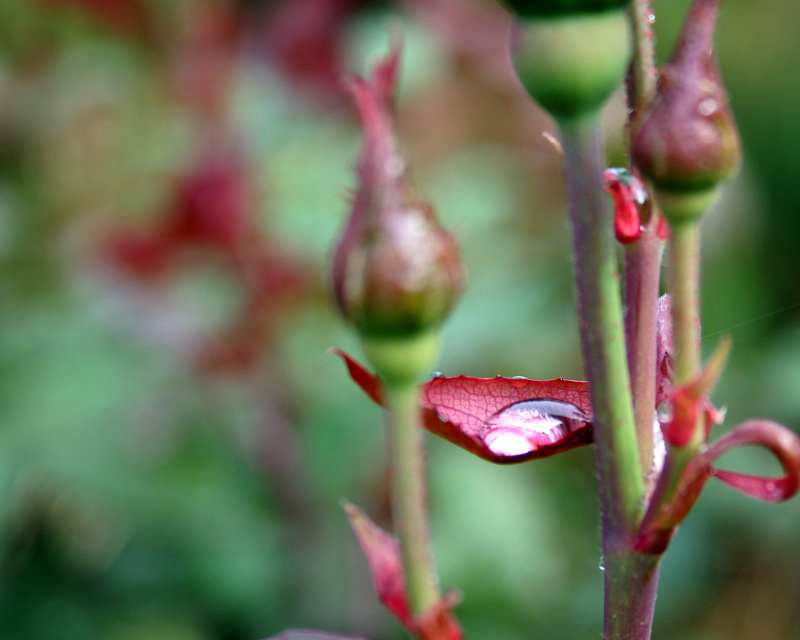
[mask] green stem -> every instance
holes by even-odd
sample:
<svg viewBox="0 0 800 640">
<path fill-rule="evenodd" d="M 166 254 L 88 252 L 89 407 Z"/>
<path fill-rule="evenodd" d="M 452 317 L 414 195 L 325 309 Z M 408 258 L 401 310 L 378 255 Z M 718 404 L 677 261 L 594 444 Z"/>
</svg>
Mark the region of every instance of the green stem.
<svg viewBox="0 0 800 640">
<path fill-rule="evenodd" d="M 604 191 L 602 173 L 605 167 L 602 134 L 598 116 L 584 120 L 560 122 L 565 156 L 573 239 L 581 339 L 585 368 L 591 382 L 596 450 L 605 533 L 614 532 L 614 537 L 634 530 L 638 521 L 645 489 L 639 456 L 637 437 L 630 391 L 612 216 L 607 195 Z"/>
<path fill-rule="evenodd" d="M 669 245 L 669 289 L 672 296 L 673 331 L 675 356 L 674 357 L 674 385 L 681 385 L 690 381 L 699 373 L 701 365 L 700 342 L 699 298 L 700 256 L 700 228 L 697 222 L 672 223 L 671 228 L 672 233 Z"/>
<path fill-rule="evenodd" d="M 430 535 L 426 505 L 426 492 L 423 438 L 425 433 L 419 424 L 418 388 L 416 384 L 386 386 L 386 398 L 394 475 L 393 479 L 392 498 L 394 529 L 399 538 L 401 546 L 411 612 L 417 615 L 424 613 L 440 600 L 438 585 L 430 542 Z"/>
<path fill-rule="evenodd" d="M 602 178 L 605 162 L 601 129 L 598 116 L 587 120 L 560 122 L 565 156 L 573 239 L 582 349 L 586 371 L 591 381 L 596 454 L 603 523 L 603 549 L 605 572 L 604 640 L 647 640 L 650 635 L 658 579 L 657 560 L 636 554 L 632 548 L 636 529 L 640 518 L 645 489 L 630 390 L 612 217 Z"/>
</svg>

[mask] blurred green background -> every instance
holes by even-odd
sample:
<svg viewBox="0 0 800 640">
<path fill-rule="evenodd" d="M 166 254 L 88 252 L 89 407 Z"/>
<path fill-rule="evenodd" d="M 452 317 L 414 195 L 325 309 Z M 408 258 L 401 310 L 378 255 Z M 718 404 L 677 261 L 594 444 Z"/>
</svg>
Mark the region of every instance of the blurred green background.
<svg viewBox="0 0 800 640">
<path fill-rule="evenodd" d="M 520 95 L 505 58 L 506 16 L 483 0 L 305 0 L 221 2 L 198 0 L 2 0 L 0 18 L 0 637 L 9 640 L 246 640 L 267 637 L 289 627 L 318 627 L 379 640 L 403 635 L 379 604 L 339 503 L 345 496 L 383 522 L 387 514 L 384 440 L 380 413 L 349 381 L 328 347 L 338 345 L 359 355 L 356 341 L 331 309 L 328 288 L 329 255 L 347 209 L 359 133 L 339 80 L 367 68 L 388 46 L 391 28 L 401 27 L 407 45 L 400 102 L 400 135 L 418 186 L 461 242 L 470 277 L 468 292 L 446 328 L 442 372 L 581 377 L 559 157 L 540 134 L 553 125 Z M 704 348 L 710 350 L 724 332 L 733 335 L 736 351 L 715 400 L 728 407 L 728 426 L 751 415 L 800 426 L 800 179 L 800 82 L 795 0 L 725 3 L 718 50 L 745 146 L 744 170 L 706 222 L 704 252 Z M 495 467 L 438 440 L 430 442 L 431 503 L 437 556 L 444 584 L 464 591 L 458 613 L 470 638 L 501 640 L 599 637 L 602 578 L 591 450 L 515 467 Z M 664 566 L 654 637 L 687 640 L 800 639 L 800 502 L 765 506 L 712 482 L 675 540 Z M 688 2 L 657 0 L 659 55 L 666 56 Z M 740 469 L 774 471 L 771 460 L 747 450 L 726 461 Z M 610 128 L 620 130 L 621 97 L 609 111 Z"/>
</svg>

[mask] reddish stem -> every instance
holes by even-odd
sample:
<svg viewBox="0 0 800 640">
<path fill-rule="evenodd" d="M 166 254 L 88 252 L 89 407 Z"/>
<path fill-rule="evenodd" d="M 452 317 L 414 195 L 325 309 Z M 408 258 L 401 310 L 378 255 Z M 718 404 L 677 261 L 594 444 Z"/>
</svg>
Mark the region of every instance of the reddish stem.
<svg viewBox="0 0 800 640">
<path fill-rule="evenodd" d="M 625 327 L 628 361 L 642 468 L 645 476 L 649 475 L 653 466 L 653 442 L 654 414 L 656 402 L 656 331 L 656 315 L 663 244 L 656 232 L 656 216 L 651 214 L 649 223 L 645 227 L 639 240 L 626 247 L 624 268 L 625 274 Z"/>
</svg>

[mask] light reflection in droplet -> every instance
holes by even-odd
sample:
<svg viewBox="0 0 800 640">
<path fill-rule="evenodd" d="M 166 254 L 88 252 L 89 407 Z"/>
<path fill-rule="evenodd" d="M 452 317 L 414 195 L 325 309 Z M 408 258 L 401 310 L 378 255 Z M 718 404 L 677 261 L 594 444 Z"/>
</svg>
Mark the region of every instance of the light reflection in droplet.
<svg viewBox="0 0 800 640">
<path fill-rule="evenodd" d="M 698 113 L 702 116 L 708 117 L 712 115 L 719 110 L 719 103 L 715 98 L 711 97 L 707 97 L 700 101 L 698 105 Z"/>
<path fill-rule="evenodd" d="M 534 400 L 515 403 L 501 410 L 490 419 L 481 437 L 488 448 L 497 455 L 508 457 L 523 455 L 541 447 L 560 444 L 576 429 L 586 426 L 588 419 L 575 405 L 553 400 Z"/>
</svg>

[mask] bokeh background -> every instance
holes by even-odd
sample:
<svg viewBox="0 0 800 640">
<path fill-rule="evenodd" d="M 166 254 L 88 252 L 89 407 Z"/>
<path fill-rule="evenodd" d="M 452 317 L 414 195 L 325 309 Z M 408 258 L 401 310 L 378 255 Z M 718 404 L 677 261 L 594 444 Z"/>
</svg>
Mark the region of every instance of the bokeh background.
<svg viewBox="0 0 800 640">
<path fill-rule="evenodd" d="M 446 327 L 442 372 L 581 377 L 559 156 L 541 135 L 553 125 L 519 93 L 504 54 L 507 16 L 484 0 L 252 0 L 2 0 L 0 18 L 0 637 L 9 640 L 256 640 L 290 627 L 313 627 L 383 639 L 404 637 L 373 595 L 367 571 L 339 505 L 345 496 L 385 523 L 387 482 L 380 412 L 351 384 L 328 348 L 337 345 L 358 353 L 358 344 L 331 309 L 328 281 L 330 250 L 346 214 L 359 133 L 340 79 L 364 70 L 387 49 L 392 28 L 402 30 L 406 46 L 400 105 L 400 134 L 419 189 L 436 204 L 445 225 L 459 237 L 470 275 L 468 292 Z M 762 415 L 800 426 L 800 160 L 800 57 L 794 0 L 728 1 L 722 14 L 719 51 L 747 154 L 743 171 L 704 226 L 704 348 L 711 349 L 724 332 L 733 335 L 736 349 L 716 399 L 728 407 L 728 424 Z M 470 638 L 502 640 L 599 637 L 602 581 L 591 450 L 514 467 L 494 467 L 439 440 L 430 442 L 431 504 L 442 581 L 465 594 L 458 612 Z M 800 639 L 800 500 L 775 507 L 756 503 L 712 482 L 677 537 L 665 562 L 654 637 L 687 640 Z M 658 0 L 659 57 L 667 54 L 687 4 L 685 0 Z M 775 471 L 757 451 L 745 451 L 727 460 L 741 469 Z M 608 115 L 610 129 L 619 129 L 623 111 L 619 96 Z M 619 134 L 610 152 L 621 163 Z"/>
</svg>

